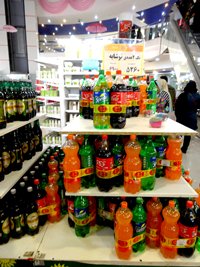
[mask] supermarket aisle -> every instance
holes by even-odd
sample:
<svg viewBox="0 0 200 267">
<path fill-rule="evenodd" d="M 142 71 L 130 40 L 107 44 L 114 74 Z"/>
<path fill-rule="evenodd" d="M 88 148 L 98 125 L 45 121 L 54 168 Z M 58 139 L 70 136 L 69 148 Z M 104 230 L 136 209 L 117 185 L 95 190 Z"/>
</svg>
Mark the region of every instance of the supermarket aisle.
<svg viewBox="0 0 200 267">
<path fill-rule="evenodd" d="M 196 188 L 200 183 L 200 162 L 199 158 L 200 152 L 200 138 L 198 137 L 193 137 L 190 144 L 189 148 L 186 154 L 183 154 L 183 165 L 186 170 L 186 168 L 190 169 L 191 177 L 193 180 L 193 187 Z"/>
</svg>

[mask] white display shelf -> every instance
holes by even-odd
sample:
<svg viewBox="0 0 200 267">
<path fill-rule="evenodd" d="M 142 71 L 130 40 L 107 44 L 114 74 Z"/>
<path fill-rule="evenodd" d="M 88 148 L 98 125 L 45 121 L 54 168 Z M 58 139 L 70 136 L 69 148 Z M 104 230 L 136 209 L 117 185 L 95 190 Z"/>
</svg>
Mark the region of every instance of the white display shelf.
<svg viewBox="0 0 200 267">
<path fill-rule="evenodd" d="M 38 252 L 39 250 L 38 256 L 44 255 L 43 260 L 66 261 L 73 261 L 97 265 L 103 264 L 125 266 L 123 265 L 132 266 L 194 266 L 199 266 L 200 258 L 197 251 L 191 258 L 186 258 L 178 256 L 176 259 L 165 259 L 160 252 L 159 249 L 151 249 L 147 248 L 143 253 L 136 255 L 132 254 L 131 258 L 128 260 L 120 260 L 116 255 L 114 247 L 115 245 L 113 230 L 107 227 L 100 230 L 94 233 L 87 237 L 84 238 L 76 237 L 74 229 L 69 227 L 67 221 L 67 216 L 58 223 L 52 224 L 48 224 L 47 230 L 39 247 Z"/>
<path fill-rule="evenodd" d="M 66 75 L 73 76 L 80 75 L 78 76 L 83 75 L 97 75 L 100 73 L 96 72 L 64 72 L 63 75 L 68 76 Z"/>
<path fill-rule="evenodd" d="M 33 236 L 26 235 L 19 239 L 15 239 L 11 238 L 7 244 L 1 245 L 0 254 L 0 258 L 6 259 L 25 259 L 32 260 L 36 257 L 37 249 L 43 238 L 48 226 L 48 224 L 47 224 L 42 227 L 40 227 L 40 229 L 39 233 Z"/>
<path fill-rule="evenodd" d="M 130 118 L 126 120 L 126 126 L 122 129 L 112 129 L 114 128 L 106 129 L 95 129 L 93 125 L 93 121 L 92 120 L 88 120 L 78 117 L 76 117 L 65 127 L 62 128 L 62 133 L 77 133 L 94 135 L 98 134 L 119 135 L 128 135 L 132 134 L 143 135 L 188 135 L 192 136 L 197 134 L 197 132 L 174 121 L 170 119 L 168 119 L 164 122 L 163 123 L 161 128 L 154 128 L 150 127 L 149 122 L 149 118 L 144 117 L 140 117 Z"/>
<path fill-rule="evenodd" d="M 54 96 L 37 96 L 37 99 L 42 99 L 50 101 L 53 101 L 60 102 L 60 97 L 56 96 L 58 97 Z"/>
<path fill-rule="evenodd" d="M 46 116 L 48 118 L 61 119 L 61 114 L 51 114 L 47 113 Z"/>
<path fill-rule="evenodd" d="M 79 101 L 79 98 L 67 97 L 66 96 L 65 100 L 74 101 Z"/>
<path fill-rule="evenodd" d="M 54 131 L 59 132 L 61 131 L 61 127 L 47 126 L 45 126 L 41 125 L 41 127 L 40 125 L 41 129 L 46 129 L 50 131 Z"/>
<path fill-rule="evenodd" d="M 37 152 L 35 156 L 32 159 L 24 161 L 23 164 L 22 169 L 18 171 L 14 171 L 7 175 L 6 174 L 4 180 L 0 182 L 0 199 L 4 197 L 6 194 L 18 181 L 29 169 L 39 158 L 45 151 L 48 147 L 49 146 L 43 145 L 43 150 L 39 152 Z"/>
<path fill-rule="evenodd" d="M 17 129 L 35 121 L 36 120 L 40 120 L 45 119 L 46 115 L 47 114 L 42 114 L 38 113 L 36 116 L 27 121 L 15 121 L 7 124 L 7 127 L 3 129 L 0 129 L 0 136 L 2 136 Z"/>
<path fill-rule="evenodd" d="M 66 113 L 79 113 L 79 110 L 66 110 Z"/>
<path fill-rule="evenodd" d="M 45 65 L 49 65 L 51 67 L 56 67 L 56 69 L 59 65 L 60 63 L 58 60 L 56 63 L 56 60 L 52 61 L 50 61 L 39 59 L 35 59 L 34 61 L 39 64 Z"/>
<path fill-rule="evenodd" d="M 81 189 L 79 192 L 75 193 L 70 193 L 66 192 L 65 195 L 67 196 L 72 195 L 76 196 L 78 195 L 83 196 L 87 196 L 116 197 L 122 196 L 127 197 L 138 197 L 136 196 L 145 197 L 175 197 L 179 198 L 184 197 L 197 197 L 198 195 L 194 189 L 186 182 L 184 178 L 177 180 L 172 181 L 168 179 L 161 177 L 163 178 L 156 178 L 156 181 L 155 188 L 152 190 L 141 191 L 135 194 L 126 193 L 123 187 L 115 187 L 111 190 L 108 192 L 100 192 L 97 187 L 86 189 Z"/>
</svg>

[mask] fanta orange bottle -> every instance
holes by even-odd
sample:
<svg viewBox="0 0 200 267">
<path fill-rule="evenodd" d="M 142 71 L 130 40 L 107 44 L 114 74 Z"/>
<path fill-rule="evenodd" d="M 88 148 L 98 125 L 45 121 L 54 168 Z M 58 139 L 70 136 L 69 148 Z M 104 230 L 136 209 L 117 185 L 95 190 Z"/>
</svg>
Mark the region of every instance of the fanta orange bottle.
<svg viewBox="0 0 200 267">
<path fill-rule="evenodd" d="M 181 139 L 178 137 L 174 136 L 170 136 L 169 138 L 168 136 L 167 142 L 168 144 L 166 152 L 166 159 L 171 161 L 171 165 L 170 167 L 166 167 L 165 172 L 165 177 L 172 180 L 177 180 L 181 178 L 182 173 L 181 166 L 182 158 L 181 143 Z"/>
<path fill-rule="evenodd" d="M 146 92 L 147 88 L 146 77 L 143 77 L 140 82 L 138 86 L 139 86 L 140 92 L 140 101 L 141 99 L 140 106 L 140 114 L 143 114 L 146 109 L 146 104 L 143 102 L 146 98 L 147 100 L 147 90 Z"/>
<path fill-rule="evenodd" d="M 147 211 L 147 216 L 146 235 L 146 243 L 149 247 L 154 248 L 159 247 L 160 245 L 160 232 L 162 220 L 161 212 L 162 210 L 162 205 L 159 199 L 160 198 L 154 197 L 148 201 L 146 205 Z"/>
<path fill-rule="evenodd" d="M 81 183 L 81 178 L 79 173 L 80 167 L 80 160 L 78 155 L 79 147 L 78 143 L 77 142 L 73 140 L 73 135 L 69 135 L 67 136 L 67 140 L 65 143 L 62 148 L 65 154 L 64 160 L 63 160 L 64 180 L 64 185 L 67 192 L 77 192 L 79 189 L 80 191 Z M 70 174 L 69 176 L 69 173 L 70 171 L 75 171 Z"/>
<path fill-rule="evenodd" d="M 177 249 L 174 245 L 175 245 L 179 235 L 179 227 L 177 223 L 179 219 L 180 215 L 179 211 L 176 209 L 174 201 L 170 200 L 168 206 L 164 208 L 162 212 L 164 219 L 164 220 L 161 225 L 161 239 L 160 250 L 162 254 L 165 258 L 175 258 L 177 254 Z"/>
<path fill-rule="evenodd" d="M 131 223 L 132 217 L 133 217 L 132 213 L 128 207 L 127 203 L 128 202 L 125 201 L 121 202 L 121 207 L 117 210 L 116 215 L 115 237 L 115 248 L 117 256 L 121 259 L 129 259 L 131 255 L 132 251 L 132 246 L 131 244 L 130 246 L 128 241 L 132 238 L 133 234 L 133 227 Z"/>
<path fill-rule="evenodd" d="M 140 153 L 141 148 L 140 144 L 136 141 L 136 135 L 132 135 L 131 134 L 130 139 L 126 144 L 124 148 L 126 153 L 126 156 L 124 160 L 124 189 L 127 193 L 131 193 L 134 194 L 140 191 L 141 187 L 141 179 L 136 179 L 136 177 L 132 177 L 132 175 L 130 175 L 130 172 L 135 171 L 141 170 L 142 168 L 142 162 L 139 155 Z"/>
</svg>

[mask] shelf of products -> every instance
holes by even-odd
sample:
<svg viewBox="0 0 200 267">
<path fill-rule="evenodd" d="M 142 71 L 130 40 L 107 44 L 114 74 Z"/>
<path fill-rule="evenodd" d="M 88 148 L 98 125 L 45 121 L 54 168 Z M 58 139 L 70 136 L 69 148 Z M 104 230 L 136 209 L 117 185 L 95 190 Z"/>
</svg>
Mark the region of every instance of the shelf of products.
<svg viewBox="0 0 200 267">
<path fill-rule="evenodd" d="M 62 115 L 58 114 L 48 114 L 47 112 L 46 117 L 50 118 L 59 119 L 60 119 L 60 116 Z"/>
<path fill-rule="evenodd" d="M 82 71 L 80 72 L 64 72 L 63 75 L 65 76 L 69 76 L 74 75 L 72 76 L 78 75 L 76 76 L 85 75 L 97 75 L 100 73 L 96 72 L 88 72 L 90 71 L 86 72 L 87 71 Z"/>
<path fill-rule="evenodd" d="M 145 197 L 155 197 L 153 196 L 162 197 L 169 197 L 169 195 L 173 195 L 173 196 L 178 198 L 181 197 L 197 197 L 197 193 L 196 192 L 192 187 L 188 185 L 188 184 L 183 177 L 178 180 L 172 181 L 163 177 L 164 178 L 156 178 L 156 182 L 155 187 L 151 192 L 150 190 L 144 191 L 140 191 L 139 193 L 133 194 L 127 193 L 125 192 L 123 187 L 119 187 L 119 188 L 116 187 L 109 191 L 109 193 L 105 192 L 100 192 L 97 187 L 86 189 L 81 189 L 79 192 L 75 193 L 70 193 L 66 192 L 66 196 L 74 195 L 75 196 L 81 195 L 82 196 L 92 196 L 107 197 L 105 196 L 114 197 L 122 196 L 127 197 L 138 197 L 136 196 Z"/>
<path fill-rule="evenodd" d="M 41 99 L 45 101 L 46 100 L 60 102 L 60 97 L 52 96 L 43 96 L 39 95 L 41 96 L 37 96 L 37 100 L 41 100 Z"/>
<path fill-rule="evenodd" d="M 35 121 L 36 120 L 40 120 L 45 119 L 46 115 L 47 114 L 39 114 L 41 113 L 38 114 L 34 117 L 27 121 L 18 121 L 12 122 L 7 124 L 6 128 L 2 129 L 0 129 L 0 136 L 2 136 L 17 129 L 26 125 L 30 123 Z"/>
<path fill-rule="evenodd" d="M 43 149 L 41 152 L 37 152 L 35 156 L 31 159 L 23 162 L 23 166 L 21 170 L 17 171 L 15 171 L 7 175 L 6 175 L 4 180 L 0 182 L 0 199 L 3 198 L 6 194 L 16 183 L 26 172 L 34 163 L 44 152 L 46 150 L 48 146 L 45 146 L 44 144 Z"/>
<path fill-rule="evenodd" d="M 93 125 L 93 121 L 92 120 L 88 120 L 78 117 L 77 117 L 67 126 L 63 128 L 62 129 L 62 133 L 73 133 L 90 134 L 94 135 L 97 134 L 120 135 L 129 135 L 133 134 L 142 135 L 178 135 L 189 135 L 193 136 L 197 134 L 197 132 L 174 121 L 170 119 L 167 119 L 163 124 L 161 128 L 154 128 L 150 127 L 149 122 L 149 118 L 145 117 L 139 117 L 131 118 L 127 119 L 126 125 L 125 128 L 121 129 L 114 129 L 112 128 L 99 130 L 101 129 L 95 129 Z M 79 125 L 79 128 L 77 128 L 77 125 Z"/>
</svg>

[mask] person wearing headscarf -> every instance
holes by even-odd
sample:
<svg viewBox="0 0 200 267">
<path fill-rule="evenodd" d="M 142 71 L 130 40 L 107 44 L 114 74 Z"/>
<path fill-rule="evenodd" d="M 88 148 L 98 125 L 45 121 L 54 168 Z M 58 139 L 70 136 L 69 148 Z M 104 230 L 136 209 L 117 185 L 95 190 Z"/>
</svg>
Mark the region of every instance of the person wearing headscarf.
<svg viewBox="0 0 200 267">
<path fill-rule="evenodd" d="M 200 107 L 200 96 L 197 89 L 196 82 L 191 80 L 190 80 L 184 89 L 184 92 L 180 94 L 176 101 L 175 106 L 175 111 L 176 121 L 194 130 L 198 130 L 197 121 L 197 111 Z M 183 145 L 181 149 L 183 153 L 186 153 L 190 143 L 191 137 L 192 136 L 184 136 L 184 138 Z"/>
<path fill-rule="evenodd" d="M 172 112 L 172 103 L 171 96 L 168 89 L 168 85 L 166 81 L 167 80 L 162 79 L 158 79 L 157 82 L 159 89 L 159 94 L 158 99 L 159 97 L 159 102 L 157 104 L 157 112 L 167 113 Z"/>
</svg>

